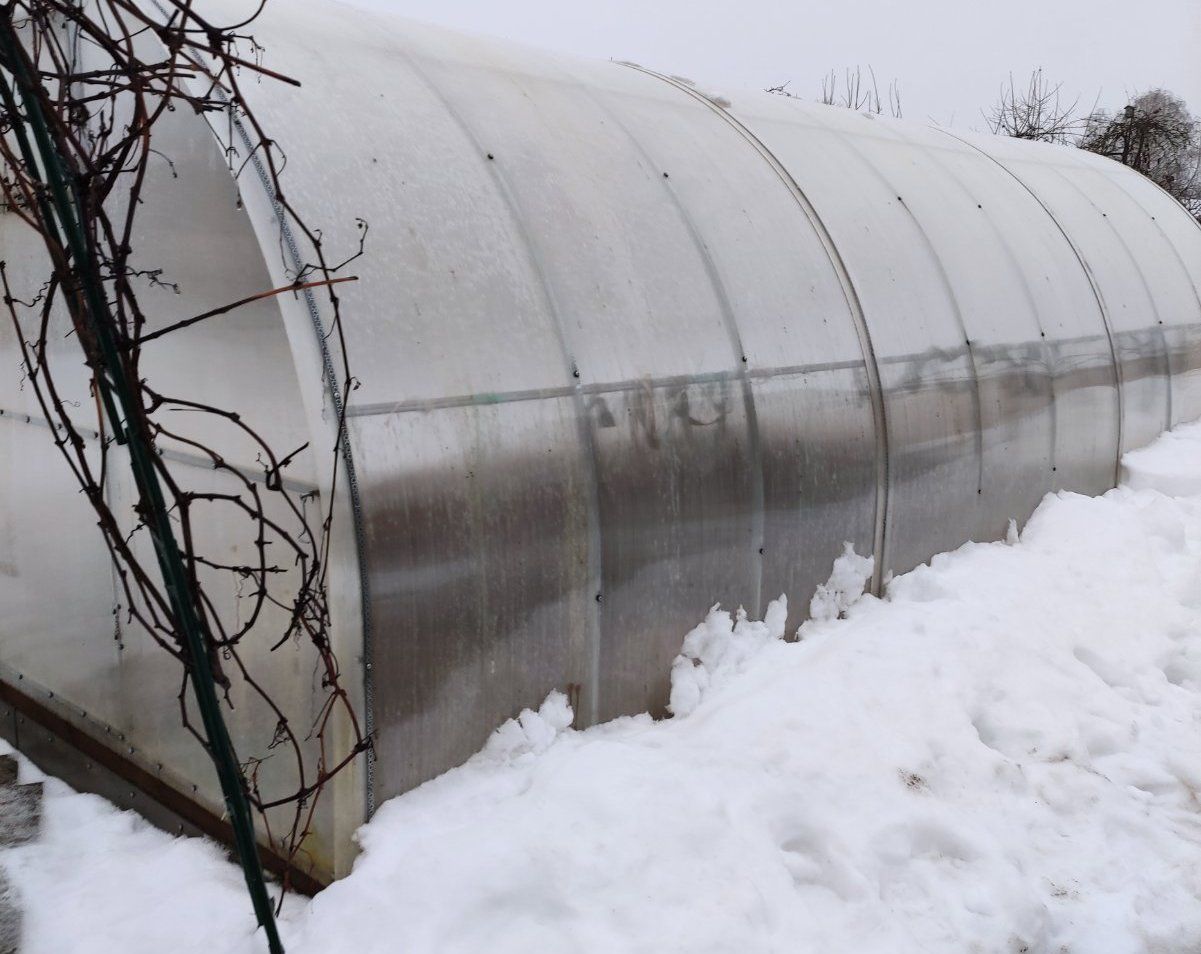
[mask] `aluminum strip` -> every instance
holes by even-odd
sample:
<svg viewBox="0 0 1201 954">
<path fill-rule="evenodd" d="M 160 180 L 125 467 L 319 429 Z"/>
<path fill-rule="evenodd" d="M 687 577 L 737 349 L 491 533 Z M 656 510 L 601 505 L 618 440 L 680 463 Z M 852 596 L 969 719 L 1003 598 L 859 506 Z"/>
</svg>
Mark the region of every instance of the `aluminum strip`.
<svg viewBox="0 0 1201 954">
<path fill-rule="evenodd" d="M 663 176 L 663 184 L 687 230 L 698 256 L 702 261 L 719 303 L 733 351 L 736 368 L 731 377 L 740 383 L 746 416 L 748 452 L 751 468 L 751 541 L 749 558 L 756 571 L 753 596 L 748 611 L 753 618 L 759 618 L 761 610 L 763 566 L 761 557 L 764 552 L 764 478 L 758 419 L 748 362 L 734 310 L 712 254 L 702 239 L 697 225 L 687 206 L 672 187 L 670 177 Z M 653 165 L 650 155 L 617 114 L 582 84 L 578 87 L 614 124 L 626 134 L 633 148 L 649 165 Z"/>
<path fill-rule="evenodd" d="M 1124 446 L 1123 437 L 1124 418 L 1122 369 L 1115 349 L 1111 318 L 1093 272 L 1086 263 L 1078 247 L 1042 199 L 1019 175 L 999 160 L 968 140 L 954 134 L 942 127 L 932 126 L 937 131 L 941 132 L 974 149 L 1008 173 L 1034 198 L 1047 214 L 1071 249 L 1087 278 L 1096 300 L 1108 340 L 1117 386 L 1115 390 L 1117 407 L 1116 426 L 1116 452 L 1114 467 L 1114 484 L 1118 482 L 1120 474 L 1120 462 Z"/>
<path fill-rule="evenodd" d="M 1059 170 L 1054 170 L 1060 181 L 1094 209 L 1104 223 L 1107 230 L 1124 251 L 1147 296 L 1155 324 L 1154 328 L 1159 340 L 1164 360 L 1165 375 L 1171 375 L 1167 340 L 1162 328 L 1163 322 L 1156 299 L 1146 275 L 1125 237 L 1108 216 L 1103 215 L 1091 197 L 1073 180 Z M 1164 387 L 1166 411 L 1160 430 L 1166 429 L 1172 420 L 1172 387 Z M 1125 392 L 1125 378 L 1124 363 L 1117 359 L 1117 346 L 1115 342 L 1115 360 Z M 1123 434 L 1122 453 L 1126 448 L 1125 421 L 1123 421 Z M 1124 392 L 1122 398 L 1124 411 L 1128 400 Z M 1097 279 L 1089 267 L 1090 279 L 1095 283 Z M 1111 327 L 1111 342 L 1115 340 Z M 1120 454 L 1117 468 L 1120 473 Z"/>
<path fill-rule="evenodd" d="M 562 309 L 556 298 L 553 286 L 547 279 L 545 266 L 518 210 L 518 204 L 508 183 L 502 166 L 490 160 L 487 167 L 511 219 L 512 225 L 522 244 L 522 248 L 551 318 L 558 349 L 561 355 L 564 371 L 572 376 L 574 384 L 564 389 L 544 389 L 533 398 L 571 397 L 575 409 L 578 437 L 582 450 L 583 471 L 587 487 L 585 491 L 587 522 L 587 574 L 589 592 L 601 594 L 603 577 L 599 495 L 596 453 L 584 398 L 586 391 L 580 380 L 577 356 L 572 353 L 563 326 Z M 588 691 L 585 696 L 587 708 L 586 723 L 591 724 L 597 721 L 599 712 L 601 639 L 599 601 L 589 603 L 587 643 L 591 646 Z M 412 56 L 401 53 L 403 60 L 444 108 L 465 139 L 473 143 L 479 155 L 486 155 L 487 151 L 430 77 L 421 69 Z M 441 404 L 446 407 L 467 405 Z M 371 411 L 357 411 L 369 415 Z"/>
<path fill-rule="evenodd" d="M 872 592 L 878 595 L 882 592 L 882 568 L 887 521 L 889 456 L 885 408 L 876 358 L 860 300 L 847 270 L 829 233 L 817 212 L 796 181 L 763 143 L 743 124 L 722 107 L 693 87 L 676 78 L 627 62 L 620 64 L 652 76 L 679 89 L 702 103 L 734 128 L 759 153 L 785 185 L 816 231 L 843 288 L 860 340 L 869 381 L 869 388 L 875 424 L 877 497 L 873 552 L 876 556 L 871 586 Z"/>
<path fill-rule="evenodd" d="M 904 570 L 932 555 L 927 546 L 919 544 L 915 558 L 912 545 L 905 549 L 900 545 L 911 541 L 897 539 L 899 521 L 912 521 L 911 507 L 898 504 L 898 499 L 912 505 L 912 494 L 927 492 L 912 485 L 912 475 L 904 472 L 902 456 L 915 450 L 901 435 L 907 416 L 889 412 L 890 400 L 899 402 L 909 397 L 920 399 L 922 388 L 939 380 L 911 380 L 911 372 L 918 368 L 925 374 L 949 375 L 946 385 L 956 384 L 951 364 L 955 355 L 940 353 L 934 361 L 923 360 L 921 354 L 885 354 L 877 342 L 872 351 L 881 391 L 881 408 L 889 427 L 887 447 L 888 460 L 886 497 L 888 510 L 887 530 L 878 562 L 880 571 Z M 975 499 L 982 495 L 985 475 L 979 359 L 947 269 L 925 228 L 884 173 L 867 157 L 840 124 L 830 123 L 824 133 L 856 162 L 867 178 L 881 187 L 883 196 L 894 197 L 901 214 L 899 219 L 908 225 L 923 250 L 954 328 L 969 375 L 962 383 L 968 391 L 975 476 Z M 864 305 L 857 306 L 866 332 L 869 336 L 873 322 L 887 323 L 895 319 L 887 309 L 892 300 L 881 299 L 875 302 L 879 315 Z M 842 249 L 839 258 L 850 282 L 854 256 L 859 255 L 858 268 L 877 269 L 877 263 L 863 258 L 868 250 L 863 246 Z M 879 371 L 892 366 L 905 377 L 890 384 L 879 377 Z M 837 225 L 832 214 L 826 216 L 832 221 L 826 230 L 858 228 L 843 215 Z M 796 108 L 801 104 L 789 99 L 779 104 L 780 109 Z M 873 122 L 872 118 L 848 114 L 852 121 Z M 803 170 L 799 168 L 787 175 L 799 181 Z M 844 121 L 841 111 L 835 110 L 829 117 Z M 864 291 L 856 292 L 856 301 L 864 301 Z M 895 554 L 899 548 L 904 556 L 899 560 Z M 785 143 L 776 143 L 777 154 Z"/>
</svg>

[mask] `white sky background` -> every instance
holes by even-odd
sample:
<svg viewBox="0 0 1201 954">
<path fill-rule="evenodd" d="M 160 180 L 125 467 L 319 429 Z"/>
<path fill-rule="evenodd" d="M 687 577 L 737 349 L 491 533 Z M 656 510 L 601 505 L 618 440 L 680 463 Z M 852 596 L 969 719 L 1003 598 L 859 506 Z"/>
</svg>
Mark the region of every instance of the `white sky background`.
<svg viewBox="0 0 1201 954">
<path fill-rule="evenodd" d="M 992 103 L 1011 70 L 1019 81 L 1040 65 L 1050 79 L 1064 82 L 1069 101 L 1079 94 L 1081 107 L 1091 107 L 1099 92 L 1102 106 L 1113 108 L 1125 103 L 1126 93 L 1161 85 L 1184 97 L 1194 114 L 1201 114 L 1201 0 L 736 0 L 432 0 L 350 0 L 355 4 L 566 53 L 627 60 L 688 77 L 709 88 L 761 88 L 791 81 L 790 92 L 816 99 L 825 72 L 859 64 L 874 67 L 883 94 L 890 79 L 898 79 L 905 118 L 934 120 L 964 128 L 985 128 L 980 109 Z"/>
</svg>

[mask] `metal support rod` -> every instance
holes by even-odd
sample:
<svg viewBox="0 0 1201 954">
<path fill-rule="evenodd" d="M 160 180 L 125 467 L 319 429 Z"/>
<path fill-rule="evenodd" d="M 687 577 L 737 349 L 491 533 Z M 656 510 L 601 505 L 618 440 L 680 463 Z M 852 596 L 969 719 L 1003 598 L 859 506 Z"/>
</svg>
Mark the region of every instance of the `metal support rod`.
<svg viewBox="0 0 1201 954">
<path fill-rule="evenodd" d="M 0 88 L 29 176 L 39 178 L 39 201 L 49 240 L 61 246 L 60 226 L 83 297 L 83 312 L 100 352 L 96 380 L 114 419 L 115 432 L 126 438 L 143 520 L 149 530 L 175 622 L 184 644 L 187 668 L 234 833 L 237 852 L 258 922 L 266 932 L 270 954 L 284 954 L 258 853 L 251 813 L 241 771 L 221 711 L 208 652 L 206 625 L 193 600 L 185 565 L 173 530 L 154 463 L 154 453 L 141 406 L 132 387 L 114 334 L 108 304 L 83 228 L 84 210 L 40 107 L 39 93 L 14 29 L 11 7 L 4 7 L 0 24 L 0 51 L 25 104 L 25 116 L 19 114 L 7 79 L 0 73 Z M 27 122 L 32 131 L 43 170 L 40 175 L 24 127 Z"/>
</svg>

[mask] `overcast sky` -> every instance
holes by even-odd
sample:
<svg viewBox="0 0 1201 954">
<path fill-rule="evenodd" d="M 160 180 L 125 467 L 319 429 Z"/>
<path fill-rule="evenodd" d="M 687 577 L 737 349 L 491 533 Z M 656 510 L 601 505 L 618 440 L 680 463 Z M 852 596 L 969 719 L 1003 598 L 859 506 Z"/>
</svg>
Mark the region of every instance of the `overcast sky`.
<svg viewBox="0 0 1201 954">
<path fill-rule="evenodd" d="M 355 3 L 484 34 L 506 37 L 543 48 L 595 57 L 632 60 L 659 70 L 684 75 L 710 87 L 759 88 L 791 81 L 790 90 L 814 98 L 828 69 L 871 64 L 883 88 L 893 77 L 899 82 L 906 118 L 928 118 L 966 128 L 983 128 L 980 108 L 991 103 L 1011 70 L 1020 79 L 1038 66 L 1089 107 L 1100 92 L 1102 106 L 1121 106 L 1127 92 L 1161 85 L 1183 96 L 1195 113 L 1201 114 L 1201 0 L 593 0 L 351 0 Z"/>
</svg>

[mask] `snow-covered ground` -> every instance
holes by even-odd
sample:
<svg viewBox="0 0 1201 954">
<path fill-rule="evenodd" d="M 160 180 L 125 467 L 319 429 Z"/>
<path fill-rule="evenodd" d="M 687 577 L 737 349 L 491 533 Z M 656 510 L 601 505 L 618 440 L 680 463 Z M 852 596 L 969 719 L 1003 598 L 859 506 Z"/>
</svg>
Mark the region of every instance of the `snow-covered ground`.
<svg viewBox="0 0 1201 954">
<path fill-rule="evenodd" d="M 1201 427 L 1194 424 L 1125 459 L 1125 486 L 1100 498 L 1050 495 L 1022 532 L 999 544 L 970 544 L 892 581 L 886 599 L 854 598 L 868 567 L 851 553 L 842 557 L 797 641 L 784 641 L 778 607 L 760 624 L 716 610 L 686 638 L 673 671 L 673 719 L 628 718 L 576 733 L 561 695 L 501 728 L 469 763 L 384 806 L 360 835 L 364 850 L 353 873 L 309 903 L 292 899 L 282 922 L 289 954 L 617 952 L 971 952 L 1109 954 L 1201 951 Z M 27 931 L 24 954 L 259 951 L 238 870 L 203 841 L 170 838 L 102 801 L 49 781 L 41 840 L 0 854 L 23 895 Z"/>
</svg>

